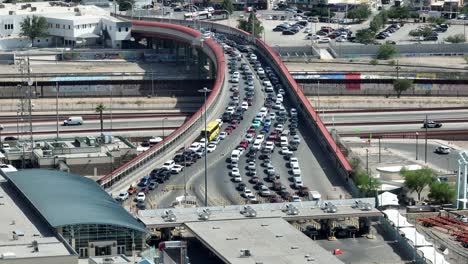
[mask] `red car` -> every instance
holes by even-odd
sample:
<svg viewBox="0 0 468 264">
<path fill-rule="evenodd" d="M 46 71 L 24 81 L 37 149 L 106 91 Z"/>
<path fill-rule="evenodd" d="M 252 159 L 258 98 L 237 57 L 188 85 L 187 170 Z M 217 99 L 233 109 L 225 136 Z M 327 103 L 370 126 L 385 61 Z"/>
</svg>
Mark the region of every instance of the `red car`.
<svg viewBox="0 0 468 264">
<path fill-rule="evenodd" d="M 138 192 L 138 188 L 132 186 L 131 185 L 127 191 L 129 195 L 132 195 L 137 193 Z"/>
<path fill-rule="evenodd" d="M 230 126 L 228 126 L 225 130 L 225 132 L 229 135 L 233 132 L 233 128 Z"/>
<path fill-rule="evenodd" d="M 239 143 L 239 147 L 241 147 L 245 149 L 247 149 L 249 144 L 249 142 L 245 140 L 244 140 Z"/>
</svg>

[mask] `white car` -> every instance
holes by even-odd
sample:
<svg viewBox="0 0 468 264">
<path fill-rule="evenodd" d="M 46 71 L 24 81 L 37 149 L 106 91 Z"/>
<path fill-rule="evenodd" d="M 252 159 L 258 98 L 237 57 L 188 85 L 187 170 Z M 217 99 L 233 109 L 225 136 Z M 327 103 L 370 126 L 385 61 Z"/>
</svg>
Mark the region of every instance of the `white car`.
<svg viewBox="0 0 468 264">
<path fill-rule="evenodd" d="M 249 142 L 250 144 L 254 139 L 254 135 L 250 133 L 249 133 L 245 136 L 245 140 Z"/>
<path fill-rule="evenodd" d="M 268 118 L 271 120 L 275 120 L 276 118 L 276 114 L 274 112 L 270 112 L 272 113 L 269 113 Z"/>
<path fill-rule="evenodd" d="M 195 142 L 191 144 L 189 148 L 189 150 L 193 151 L 194 152 L 198 151 L 201 147 L 202 149 L 202 144 L 198 142 Z"/>
<path fill-rule="evenodd" d="M 263 196 L 270 196 L 271 192 L 270 194 L 270 191 L 267 186 L 263 185 L 262 186 L 259 191 L 260 195 Z"/>
<path fill-rule="evenodd" d="M 330 43 L 331 41 L 331 39 L 327 37 L 325 37 L 320 39 L 319 38 L 318 43 Z"/>
<path fill-rule="evenodd" d="M 240 147 L 235 148 L 239 151 L 239 155 L 241 155 L 245 152 L 245 148 L 241 147 Z"/>
<path fill-rule="evenodd" d="M 277 100 L 273 106 L 273 109 L 281 109 L 282 107 L 282 102 L 279 102 Z"/>
<path fill-rule="evenodd" d="M 220 133 L 218 136 L 221 140 L 223 140 L 228 136 L 227 132 L 223 132 L 225 131 L 221 132 Z"/>
<path fill-rule="evenodd" d="M 278 101 L 282 103 L 283 102 L 283 98 L 284 99 L 282 94 L 278 94 L 276 98 L 276 101 Z"/>
<path fill-rule="evenodd" d="M 301 177 L 293 177 L 293 181 L 295 188 L 298 188 L 303 187 L 303 183 Z"/>
<path fill-rule="evenodd" d="M 266 149 L 270 151 L 273 151 L 274 147 L 274 142 L 270 141 L 267 141 L 264 147 Z"/>
<path fill-rule="evenodd" d="M 278 93 L 284 96 L 285 94 L 285 90 L 281 88 L 278 90 Z"/>
<path fill-rule="evenodd" d="M 255 197 L 255 196 L 250 189 L 246 188 L 243 193 L 243 196 L 247 198 Z"/>
<path fill-rule="evenodd" d="M 240 78 L 240 73 L 236 71 L 236 73 L 235 71 L 232 75 L 233 78 Z"/>
<path fill-rule="evenodd" d="M 291 157 L 289 163 L 291 168 L 295 166 L 299 167 L 299 162 L 297 157 Z"/>
<path fill-rule="evenodd" d="M 259 112 L 264 118 L 267 114 L 268 112 L 268 110 L 266 107 L 262 107 Z"/>
<path fill-rule="evenodd" d="M 143 192 L 139 192 L 136 198 L 138 202 L 139 201 L 143 201 L 144 202 L 146 198 L 146 196 Z"/>
<path fill-rule="evenodd" d="M 284 128 L 284 125 L 282 124 L 277 124 L 275 128 L 275 131 L 282 132 Z"/>
<path fill-rule="evenodd" d="M 207 147 L 207 152 L 209 153 L 213 152 L 216 148 L 216 144 L 212 143 L 210 143 Z"/>
<path fill-rule="evenodd" d="M 245 100 L 243 103 L 242 101 L 241 107 L 242 109 L 247 110 L 248 108 L 248 104 Z"/>
<path fill-rule="evenodd" d="M 256 55 L 252 53 L 249 58 L 251 61 L 256 61 L 257 60 L 257 56 Z"/>
<path fill-rule="evenodd" d="M 294 202 L 301 202 L 301 198 L 297 195 L 293 195 L 291 199 L 293 203 Z"/>
<path fill-rule="evenodd" d="M 242 182 L 242 180 L 241 176 L 235 176 L 233 179 L 234 182 L 239 183 L 237 182 Z"/>
<path fill-rule="evenodd" d="M 127 200 L 129 196 L 128 192 L 123 192 L 119 193 L 119 194 L 116 199 L 119 201 L 123 201 Z"/>
<path fill-rule="evenodd" d="M 219 144 L 221 140 L 219 136 L 215 137 L 211 142 L 210 140 L 210 144 L 215 144 L 215 145 Z"/>
<path fill-rule="evenodd" d="M 261 143 L 263 143 L 264 139 L 264 135 L 262 134 L 258 134 L 260 135 L 257 135 L 255 140 L 257 143 L 257 141 Z"/>
<path fill-rule="evenodd" d="M 289 156 L 293 154 L 291 150 L 290 151 L 289 147 L 285 146 L 281 148 L 280 153 L 281 154 L 287 156 Z"/>
<path fill-rule="evenodd" d="M 249 170 L 256 170 L 256 163 L 252 161 L 248 163 L 247 168 Z"/>
<path fill-rule="evenodd" d="M 301 171 L 299 166 L 295 165 L 293 165 L 292 168 L 292 174 L 295 176 L 299 176 L 301 175 Z"/>
<path fill-rule="evenodd" d="M 247 84 L 247 87 L 244 89 L 247 91 L 253 91 L 254 89 L 254 85 L 252 84 Z"/>
<path fill-rule="evenodd" d="M 239 83 L 239 77 L 236 77 L 232 76 L 231 78 L 231 82 L 234 83 Z"/>
<path fill-rule="evenodd" d="M 260 67 L 260 68 L 257 69 L 257 73 L 260 75 L 265 74 L 265 73 L 264 69 Z"/>
<path fill-rule="evenodd" d="M 171 173 L 176 174 L 181 172 L 182 170 L 183 172 L 184 166 L 182 165 L 176 164 L 172 167 L 171 172 Z"/>
<path fill-rule="evenodd" d="M 252 149 L 256 150 L 260 150 L 261 146 L 261 143 L 259 142 L 254 142 L 253 146 L 252 144 Z"/>
<path fill-rule="evenodd" d="M 162 168 L 169 170 L 172 170 L 173 166 L 174 168 L 175 162 L 174 160 L 169 160 L 167 161 L 163 164 Z"/>
<path fill-rule="evenodd" d="M 294 135 L 292 141 L 290 142 L 297 144 L 299 144 L 301 141 L 300 137 L 298 136 L 300 135 Z"/>
<path fill-rule="evenodd" d="M 291 108 L 290 111 L 291 116 L 297 116 L 297 112 L 296 108 Z"/>
<path fill-rule="evenodd" d="M 240 172 L 239 168 L 235 167 L 234 166 L 231 170 L 230 175 L 234 177 L 239 176 L 240 176 Z"/>
<path fill-rule="evenodd" d="M 228 106 L 225 111 L 227 113 L 231 114 L 231 115 L 235 113 L 235 107 L 231 106 Z"/>
</svg>

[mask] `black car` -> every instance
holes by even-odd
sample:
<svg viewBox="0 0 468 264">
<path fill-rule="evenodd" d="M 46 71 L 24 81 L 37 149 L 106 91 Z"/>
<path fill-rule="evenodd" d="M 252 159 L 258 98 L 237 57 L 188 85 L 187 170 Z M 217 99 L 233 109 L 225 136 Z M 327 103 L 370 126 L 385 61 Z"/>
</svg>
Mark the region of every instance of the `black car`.
<svg viewBox="0 0 468 264">
<path fill-rule="evenodd" d="M 228 122 L 231 121 L 231 114 L 229 113 L 224 113 L 222 117 L 222 121 L 224 122 Z"/>
<path fill-rule="evenodd" d="M 246 184 L 244 183 L 239 183 L 236 188 L 238 191 L 244 191 L 245 187 L 246 189 Z"/>
<path fill-rule="evenodd" d="M 148 187 L 149 190 L 154 190 L 158 187 L 158 183 L 156 182 L 151 182 Z"/>
<path fill-rule="evenodd" d="M 426 41 L 437 41 L 438 40 L 438 36 L 432 35 L 430 36 L 428 36 L 423 39 Z"/>
<path fill-rule="evenodd" d="M 173 159 L 176 163 L 180 163 L 179 164 L 184 162 L 184 155 L 182 154 L 176 154 Z"/>
<path fill-rule="evenodd" d="M 278 26 L 274 28 L 273 31 L 276 32 L 281 32 L 285 30 L 287 28 L 283 27 L 280 27 Z"/>
<path fill-rule="evenodd" d="M 291 30 L 285 30 L 281 33 L 284 35 L 294 35 L 297 33 Z"/>
</svg>

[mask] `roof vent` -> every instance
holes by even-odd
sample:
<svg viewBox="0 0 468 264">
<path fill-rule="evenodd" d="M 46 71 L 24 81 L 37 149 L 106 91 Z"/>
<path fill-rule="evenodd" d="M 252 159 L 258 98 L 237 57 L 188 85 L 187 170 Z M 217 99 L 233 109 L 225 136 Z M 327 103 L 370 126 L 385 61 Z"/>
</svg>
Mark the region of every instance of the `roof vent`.
<svg viewBox="0 0 468 264">
<path fill-rule="evenodd" d="M 199 220 L 201 220 L 205 221 L 209 220 L 210 214 L 211 216 L 211 211 L 207 208 L 203 209 L 200 213 L 199 211 L 198 217 L 199 215 Z"/>
<path fill-rule="evenodd" d="M 32 243 L 33 252 L 39 252 L 38 244 L 37 240 L 33 240 Z"/>
<path fill-rule="evenodd" d="M 241 254 L 241 257 L 250 257 L 251 255 L 251 251 L 248 249 L 244 249 L 240 250 Z"/>
</svg>

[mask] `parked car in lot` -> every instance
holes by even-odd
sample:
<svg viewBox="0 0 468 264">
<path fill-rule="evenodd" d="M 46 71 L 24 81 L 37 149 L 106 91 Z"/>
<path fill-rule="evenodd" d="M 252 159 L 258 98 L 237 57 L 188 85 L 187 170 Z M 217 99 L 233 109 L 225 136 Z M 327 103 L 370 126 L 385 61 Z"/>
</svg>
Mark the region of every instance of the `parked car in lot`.
<svg viewBox="0 0 468 264">
<path fill-rule="evenodd" d="M 120 201 L 124 201 L 128 199 L 129 195 L 128 190 L 127 192 L 123 192 L 119 193 L 119 194 L 116 199 L 116 200 Z"/>
<path fill-rule="evenodd" d="M 435 153 L 440 154 L 449 154 L 450 152 L 450 147 L 441 145 L 442 146 L 438 146 L 435 150 Z"/>
</svg>

